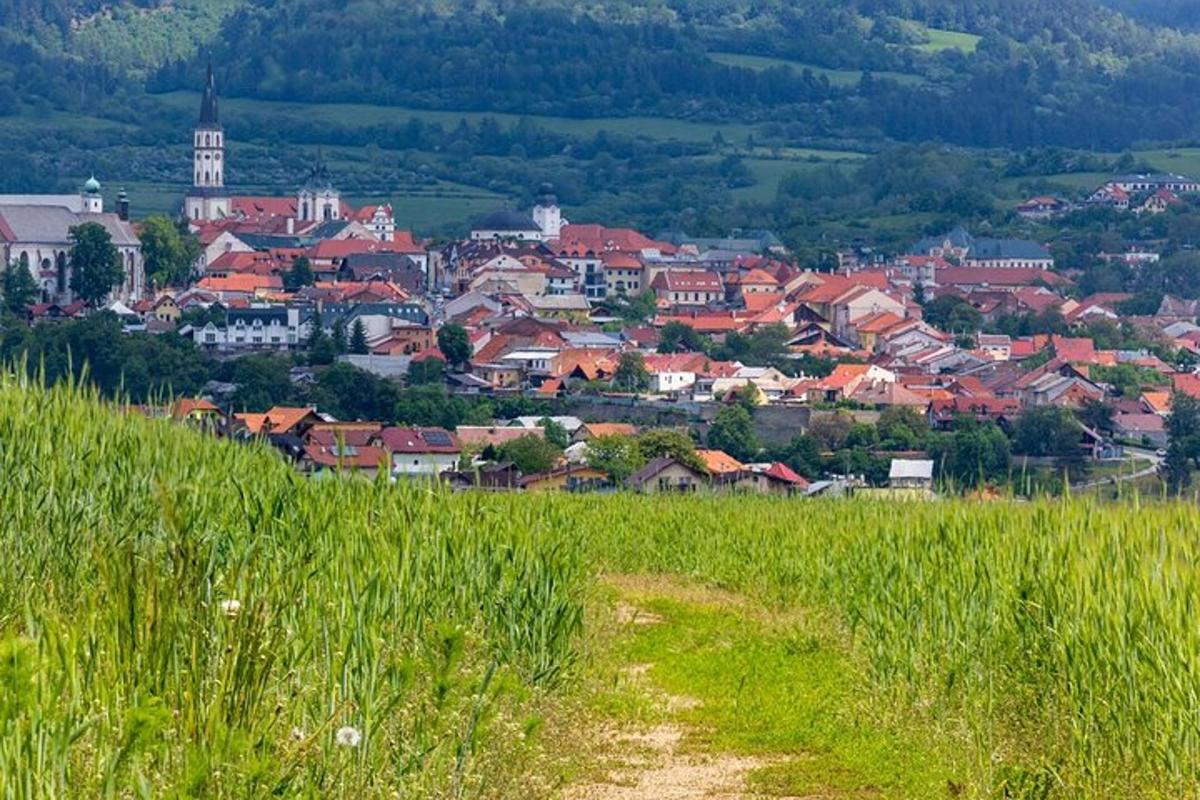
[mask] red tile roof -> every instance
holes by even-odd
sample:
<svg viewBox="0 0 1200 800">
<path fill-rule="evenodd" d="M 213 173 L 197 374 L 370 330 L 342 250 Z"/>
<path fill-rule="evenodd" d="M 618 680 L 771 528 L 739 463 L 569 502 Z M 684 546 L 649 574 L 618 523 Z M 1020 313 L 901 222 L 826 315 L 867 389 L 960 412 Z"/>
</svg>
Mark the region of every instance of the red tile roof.
<svg viewBox="0 0 1200 800">
<path fill-rule="evenodd" d="M 430 453 L 451 454 L 461 452 L 461 446 L 455 436 L 442 428 L 389 427 L 383 429 L 380 435 L 383 446 L 392 453 Z"/>
</svg>

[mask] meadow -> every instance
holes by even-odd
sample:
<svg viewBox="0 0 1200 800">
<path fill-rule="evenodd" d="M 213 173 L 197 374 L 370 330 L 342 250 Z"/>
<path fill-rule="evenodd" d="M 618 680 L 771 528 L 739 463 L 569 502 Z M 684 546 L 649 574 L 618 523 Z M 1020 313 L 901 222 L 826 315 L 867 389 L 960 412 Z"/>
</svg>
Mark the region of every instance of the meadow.
<svg viewBox="0 0 1200 800">
<path fill-rule="evenodd" d="M 606 725 L 638 725 L 648 714 L 623 679 L 635 665 L 660 692 L 690 698 L 676 713 L 691 748 L 759 757 L 746 780 L 765 797 L 1180 797 L 1200 790 L 1200 581 L 1196 573 L 1200 511 L 1191 503 L 1079 500 L 907 503 L 756 498 L 449 494 L 430 486 L 300 477 L 264 447 L 220 442 L 176 424 L 117 411 L 79 390 L 4 376 L 0 388 L 0 684 L 0 797 L 554 797 L 592 769 Z M 656 626 L 619 625 L 626 604 L 656 615 Z"/>
</svg>

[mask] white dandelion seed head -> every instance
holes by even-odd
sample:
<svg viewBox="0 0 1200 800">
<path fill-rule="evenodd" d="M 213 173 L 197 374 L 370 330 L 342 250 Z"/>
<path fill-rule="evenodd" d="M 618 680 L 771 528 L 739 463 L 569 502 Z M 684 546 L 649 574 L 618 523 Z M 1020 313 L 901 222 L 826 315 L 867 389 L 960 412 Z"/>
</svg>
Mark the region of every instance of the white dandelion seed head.
<svg viewBox="0 0 1200 800">
<path fill-rule="evenodd" d="M 241 607 L 240 601 L 233 599 L 229 599 L 221 602 L 220 607 L 222 613 L 227 617 L 231 618 L 235 617 L 239 614 Z"/>
<path fill-rule="evenodd" d="M 336 731 L 335 736 L 335 741 L 338 746 L 354 748 L 358 746 L 361 740 L 361 734 L 359 730 L 350 726 L 343 726 Z"/>
</svg>

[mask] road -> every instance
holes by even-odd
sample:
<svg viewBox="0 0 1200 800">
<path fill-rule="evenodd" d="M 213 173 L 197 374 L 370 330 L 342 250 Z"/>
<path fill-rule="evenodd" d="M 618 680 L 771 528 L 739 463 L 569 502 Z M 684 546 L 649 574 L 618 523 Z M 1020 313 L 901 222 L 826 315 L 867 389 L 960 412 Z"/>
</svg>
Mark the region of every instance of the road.
<svg viewBox="0 0 1200 800">
<path fill-rule="evenodd" d="M 1154 450 L 1130 447 L 1126 447 L 1125 451 L 1130 460 L 1136 459 L 1146 462 L 1146 466 L 1131 472 L 1123 472 L 1118 475 L 1109 475 L 1102 478 L 1091 480 L 1071 485 L 1072 490 L 1086 489 L 1134 480 L 1156 474 L 1163 459 Z"/>
</svg>

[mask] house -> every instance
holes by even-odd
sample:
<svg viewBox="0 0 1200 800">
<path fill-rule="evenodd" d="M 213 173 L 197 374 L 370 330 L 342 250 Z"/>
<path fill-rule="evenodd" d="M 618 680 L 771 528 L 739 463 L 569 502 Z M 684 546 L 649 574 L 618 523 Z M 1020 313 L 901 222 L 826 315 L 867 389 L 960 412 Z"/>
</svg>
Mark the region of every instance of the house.
<svg viewBox="0 0 1200 800">
<path fill-rule="evenodd" d="M 589 422 L 582 425 L 574 434 L 573 441 L 590 441 L 597 438 L 608 436 L 616 436 L 631 437 L 638 434 L 638 426 L 628 423 Z"/>
<path fill-rule="evenodd" d="M 980 334 L 977 338 L 977 348 L 995 361 L 1008 361 L 1012 355 L 1012 340 L 1010 336 L 1002 334 Z"/>
<path fill-rule="evenodd" d="M 575 492 L 592 491 L 610 488 L 611 484 L 607 474 L 602 470 L 582 464 L 570 464 L 545 473 L 534 474 L 521 477 L 518 483 L 521 489 L 527 491 L 571 491 Z"/>
<path fill-rule="evenodd" d="M 933 490 L 933 474 L 934 462 L 930 460 L 892 459 L 889 471 L 889 488 L 897 489 L 912 489 Z"/>
<path fill-rule="evenodd" d="M 1037 220 L 1046 219 L 1066 213 L 1071 209 L 1070 203 L 1060 198 L 1052 196 L 1035 196 L 1021 203 L 1016 206 L 1016 213 L 1023 218 Z"/>
<path fill-rule="evenodd" d="M 172 404 L 170 413 L 173 420 L 197 424 L 207 427 L 212 426 L 214 427 L 224 419 L 224 414 L 216 405 L 205 399 L 195 399 L 181 398 Z"/>
<path fill-rule="evenodd" d="M 1113 432 L 1117 437 L 1130 440 L 1148 447 L 1162 448 L 1167 446 L 1169 438 L 1166 430 L 1164 417 L 1155 413 L 1128 413 L 1113 415 Z"/>
<path fill-rule="evenodd" d="M 192 331 L 192 338 L 201 349 L 225 351 L 234 350 L 292 350 L 300 348 L 306 339 L 308 325 L 302 324 L 300 309 L 293 307 L 272 306 L 241 309 L 230 309 L 226 315 L 226 325 L 220 328 L 211 321 Z"/>
<path fill-rule="evenodd" d="M 474 241 L 489 240 L 512 240 L 524 242 L 541 242 L 546 233 L 530 216 L 511 209 L 502 209 L 478 217 L 473 220 L 470 227 L 470 239 Z"/>
<path fill-rule="evenodd" d="M 705 485 L 708 476 L 670 457 L 660 457 L 654 459 L 627 479 L 627 484 L 630 488 L 643 493 L 684 492 L 693 492 Z"/>
<path fill-rule="evenodd" d="M 512 463 L 484 464 L 469 470 L 454 470 L 441 473 L 441 480 L 455 490 L 510 491 L 520 488 L 521 474 Z"/>
<path fill-rule="evenodd" d="M 265 413 L 234 413 L 234 420 L 244 428 L 247 433 L 255 436 L 288 435 L 303 437 L 313 426 L 326 422 L 313 407 L 295 407 L 275 406 Z"/>
<path fill-rule="evenodd" d="M 658 274 L 653 280 L 650 285 L 659 301 L 672 306 L 706 306 L 713 303 L 721 302 L 724 298 L 724 289 L 720 276 L 714 272 L 698 270 L 666 270 Z"/>
<path fill-rule="evenodd" d="M 876 365 L 860 364 L 838 364 L 830 374 L 819 382 L 815 388 L 825 402 L 835 402 L 848 398 L 864 383 L 871 383 L 881 381 L 892 382 L 896 380 L 896 374 Z"/>
<path fill-rule="evenodd" d="M 457 467 L 462 448 L 455 436 L 442 428 L 386 427 L 380 434 L 380 441 L 391 457 L 391 473 L 393 478 L 419 476 L 436 477 L 443 472 L 453 470 Z"/>
<path fill-rule="evenodd" d="M 765 494 L 781 494 L 788 495 L 805 492 L 809 486 L 808 481 L 781 462 L 775 462 L 768 465 L 754 465 L 716 475 L 713 479 L 713 488 L 729 491 Z"/>
<path fill-rule="evenodd" d="M 704 464 L 710 476 L 717 476 L 732 473 L 737 473 L 748 469 L 745 465 L 722 450 L 712 449 L 697 449 L 696 454 Z"/>
<path fill-rule="evenodd" d="M 1008 269 L 1013 268 L 1048 270 L 1054 266 L 1053 257 L 1045 247 L 1037 243 L 1023 240 L 974 237 L 960 227 L 943 236 L 923 239 L 913 246 L 912 254 L 957 260 L 963 267 Z"/>
<path fill-rule="evenodd" d="M 311 474 L 330 473 L 354 473 L 374 480 L 380 469 L 388 469 L 388 453 L 381 447 L 369 445 L 353 445 L 338 441 L 328 444 L 310 442 L 304 445 L 300 466 L 302 470 Z"/>
</svg>

